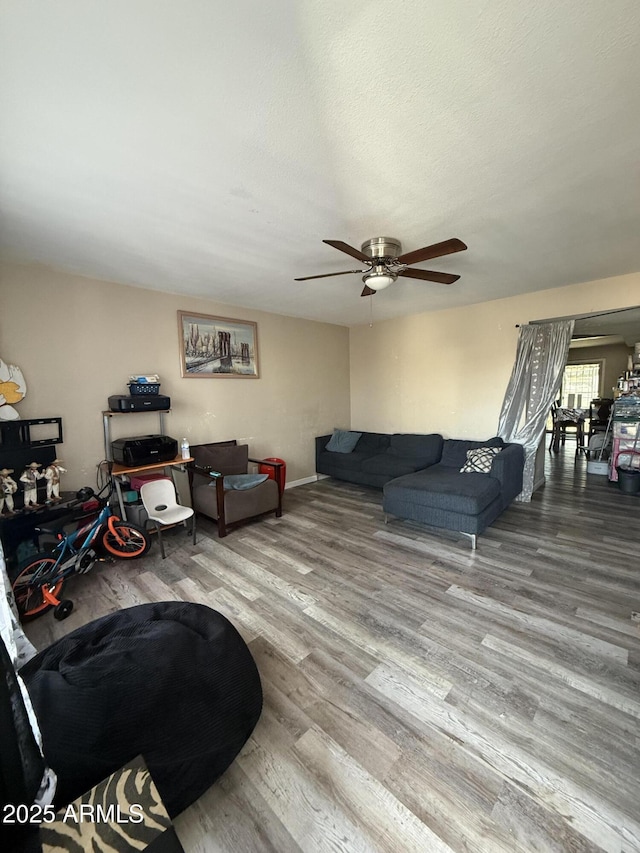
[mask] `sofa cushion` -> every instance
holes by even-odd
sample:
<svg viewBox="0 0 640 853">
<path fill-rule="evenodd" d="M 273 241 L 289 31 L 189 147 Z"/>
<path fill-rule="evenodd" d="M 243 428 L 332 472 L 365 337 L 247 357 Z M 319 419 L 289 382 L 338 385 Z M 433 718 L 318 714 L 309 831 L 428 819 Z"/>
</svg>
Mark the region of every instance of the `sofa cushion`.
<svg viewBox="0 0 640 853">
<path fill-rule="evenodd" d="M 466 461 L 466 455 L 468 450 L 484 447 L 504 447 L 504 442 L 500 437 L 496 436 L 484 441 L 459 440 L 453 439 L 445 440 L 442 452 L 441 464 L 453 467 L 458 473 Z"/>
<path fill-rule="evenodd" d="M 393 434 L 391 438 L 388 453 L 405 458 L 415 457 L 422 463 L 420 467 L 427 467 L 440 461 L 442 451 L 443 439 L 441 435 L 437 434 L 420 435 L 414 434 Z"/>
<path fill-rule="evenodd" d="M 385 451 L 389 446 L 391 437 L 387 434 L 382 434 L 367 432 L 362 432 L 361 436 L 355 448 L 357 452 L 361 452 L 369 456 Z"/>
<path fill-rule="evenodd" d="M 340 453 L 351 453 L 361 437 L 361 433 L 336 429 L 334 429 L 332 436 L 326 446 L 327 451 Z"/>
<path fill-rule="evenodd" d="M 223 485 L 225 490 L 245 490 L 253 488 L 268 479 L 268 474 L 238 474 L 236 475 L 229 475 L 224 478 Z M 215 488 L 215 481 L 211 483 Z"/>
<path fill-rule="evenodd" d="M 225 475 L 246 473 L 248 464 L 248 445 L 222 445 L 213 444 L 209 445 L 199 445 L 191 448 L 196 465 L 204 467 L 209 467 Z"/>
<path fill-rule="evenodd" d="M 339 453 L 324 451 L 318 455 L 318 464 L 322 469 L 351 470 L 360 470 L 363 461 L 371 456 L 372 454 L 355 451 L 348 453 Z"/>
<path fill-rule="evenodd" d="M 402 457 L 386 453 L 367 458 L 362 462 L 361 469 L 364 472 L 374 473 L 382 475 L 389 478 L 397 477 L 420 470 L 426 466 L 420 461 L 415 458 L 409 457 Z"/>
<path fill-rule="evenodd" d="M 465 463 L 460 470 L 461 473 L 468 473 L 472 472 L 485 473 L 490 473 L 495 456 L 502 451 L 502 448 L 496 447 L 482 447 L 475 449 L 471 449 L 467 451 L 467 458 Z"/>
<path fill-rule="evenodd" d="M 497 479 L 485 474 L 475 473 L 461 473 L 452 471 L 450 466 L 436 465 L 421 472 L 410 474 L 391 481 L 384 486 L 385 499 L 405 501 L 418 506 L 428 507 L 455 512 L 467 515 L 476 515 L 492 503 L 500 493 L 500 485 Z"/>
</svg>

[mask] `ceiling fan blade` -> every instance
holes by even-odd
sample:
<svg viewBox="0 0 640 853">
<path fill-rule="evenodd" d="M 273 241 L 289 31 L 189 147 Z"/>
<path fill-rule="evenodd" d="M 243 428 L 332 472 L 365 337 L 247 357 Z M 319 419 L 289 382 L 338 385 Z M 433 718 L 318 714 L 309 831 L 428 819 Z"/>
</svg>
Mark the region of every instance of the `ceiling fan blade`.
<svg viewBox="0 0 640 853">
<path fill-rule="evenodd" d="M 323 274 L 304 277 L 293 279 L 296 281 L 302 281 L 327 277 L 336 276 L 347 274 L 364 272 L 364 270 L 349 270 L 345 271 L 327 274 Z"/>
<path fill-rule="evenodd" d="M 447 273 L 426 270 L 414 269 L 408 269 L 398 273 L 398 275 L 417 279 L 436 282 L 444 284 L 451 284 L 458 280 L 461 276 Z"/>
<path fill-rule="evenodd" d="M 467 246 L 460 240 L 456 238 L 453 238 L 448 240 L 401 255 L 397 259 L 398 263 L 409 264 L 417 263 L 461 251 L 466 250 Z"/>
<path fill-rule="evenodd" d="M 330 240 L 323 240 L 323 242 L 359 260 L 366 262 L 370 262 L 372 259 L 359 250 L 349 245 L 342 241 Z"/>
<path fill-rule="evenodd" d="M 365 296 L 374 295 L 377 291 L 365 285 L 364 289 L 363 290 L 360 295 L 363 297 Z"/>
</svg>

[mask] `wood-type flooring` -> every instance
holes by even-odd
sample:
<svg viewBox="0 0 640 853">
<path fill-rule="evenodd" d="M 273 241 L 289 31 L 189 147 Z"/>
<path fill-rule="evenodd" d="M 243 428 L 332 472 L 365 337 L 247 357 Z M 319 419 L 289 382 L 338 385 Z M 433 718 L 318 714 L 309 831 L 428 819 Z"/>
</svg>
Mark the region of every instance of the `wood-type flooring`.
<svg viewBox="0 0 640 853">
<path fill-rule="evenodd" d="M 475 553 L 467 541 L 396 520 L 384 525 L 380 492 L 326 479 L 285 492 L 283 517 L 250 524 L 219 541 L 211 523 L 201 519 L 196 547 L 181 529 L 166 534 L 167 560 L 160 560 L 157 542 L 144 560 L 101 566 L 67 585 L 76 607 L 68 621 L 57 623 L 49 613 L 27 627 L 38 648 L 95 617 L 140 602 L 174 599 L 203 602 L 225 614 L 240 630 L 257 662 L 264 689 L 264 710 L 252 737 L 224 776 L 174 823 L 187 853 L 327 851 L 421 853 L 529 853 L 533 851 L 630 853 L 640 848 L 640 497 L 624 494 L 604 477 L 586 474 L 586 463 L 568 449 L 548 459 L 548 481 L 529 504 L 513 504 L 480 539 Z"/>
</svg>

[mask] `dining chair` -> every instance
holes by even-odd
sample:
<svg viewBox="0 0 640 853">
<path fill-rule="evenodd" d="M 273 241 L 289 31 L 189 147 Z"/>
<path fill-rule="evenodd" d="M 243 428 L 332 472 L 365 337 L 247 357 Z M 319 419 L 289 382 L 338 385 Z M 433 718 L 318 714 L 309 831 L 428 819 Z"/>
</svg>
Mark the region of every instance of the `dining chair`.
<svg viewBox="0 0 640 853">
<path fill-rule="evenodd" d="M 549 449 L 559 453 L 560 446 L 564 447 L 567 436 L 570 435 L 575 438 L 576 446 L 575 455 L 588 452 L 585 443 L 584 422 L 584 418 L 570 419 L 563 416 L 563 410 L 559 405 L 559 401 L 555 401 L 551 407 L 552 425 L 552 434 Z"/>
<path fill-rule="evenodd" d="M 607 430 L 611 409 L 614 401 L 610 398 L 598 398 L 593 400 L 590 405 L 589 416 L 589 427 L 588 438 L 589 440 L 595 435 L 599 433 L 605 433 Z"/>
<path fill-rule="evenodd" d="M 161 530 L 163 526 L 171 526 L 181 523 L 186 524 L 187 519 L 192 518 L 192 542 L 196 545 L 196 516 L 193 508 L 180 505 L 177 501 L 175 487 L 172 481 L 166 478 L 156 480 L 143 484 L 140 490 L 141 498 L 149 520 L 155 522 L 162 559 L 166 558 Z"/>
</svg>

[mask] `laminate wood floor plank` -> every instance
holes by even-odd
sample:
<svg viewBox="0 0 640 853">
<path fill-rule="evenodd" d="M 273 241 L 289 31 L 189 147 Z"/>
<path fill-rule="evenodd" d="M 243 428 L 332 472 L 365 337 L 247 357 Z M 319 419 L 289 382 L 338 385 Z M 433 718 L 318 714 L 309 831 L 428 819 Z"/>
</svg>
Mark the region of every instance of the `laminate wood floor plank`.
<svg viewBox="0 0 640 853">
<path fill-rule="evenodd" d="M 144 603 L 148 600 L 145 594 L 137 589 L 132 582 L 134 575 L 128 571 L 129 567 L 117 561 L 108 571 L 101 571 L 97 577 L 97 588 L 120 609 Z"/>
<path fill-rule="evenodd" d="M 256 600 L 262 593 L 258 587 L 245 578 L 236 570 L 220 560 L 220 555 L 216 552 L 203 553 L 193 556 L 193 560 L 203 571 L 194 575 L 213 593 L 221 587 L 235 591 L 249 600 Z"/>
<path fill-rule="evenodd" d="M 557 619 L 551 619 L 538 615 L 539 609 L 531 606 L 530 602 L 519 596 L 510 596 L 509 604 L 505 603 L 504 599 L 498 600 L 492 596 L 479 595 L 457 585 L 453 585 L 447 590 L 447 594 L 467 602 L 473 609 L 491 613 L 492 621 L 524 631 L 530 636 L 549 640 L 562 647 L 566 645 L 593 655 L 609 659 L 613 663 L 617 663 L 625 666 L 628 659 L 628 649 L 618 644 L 600 639 L 589 633 L 578 630 L 571 625 L 558 623 Z M 571 617 L 565 617 L 569 622 Z"/>
<path fill-rule="evenodd" d="M 507 743 L 513 743 L 526 750 L 535 742 L 536 757 L 559 775 L 568 776 L 587 790 L 593 789 L 593 780 L 597 779 L 596 792 L 603 800 L 616 803 L 622 808 L 633 811 L 636 797 L 633 791 L 637 772 L 633 762 L 617 759 L 614 771 L 611 766 L 611 755 L 609 749 L 600 750 L 598 741 L 591 737 L 591 727 L 581 730 L 581 738 L 575 737 L 569 727 L 544 728 L 544 716 L 537 713 L 529 716 L 513 714 L 509 703 L 505 702 L 502 709 L 492 709 L 479 692 L 474 695 L 464 697 L 463 701 L 457 702 L 451 692 L 446 698 L 447 704 L 451 704 L 466 716 L 482 723 L 500 734 Z"/>
<path fill-rule="evenodd" d="M 423 853 L 426 849 L 438 853 L 452 853 L 452 848 L 448 845 L 384 786 L 369 774 L 347 753 L 321 729 L 315 727 L 308 731 L 295 743 L 294 751 L 308 764 L 313 766 L 326 791 L 338 800 L 344 808 L 354 815 L 359 825 L 374 840 L 374 849 L 390 850 L 395 848 L 410 853 Z"/>
<path fill-rule="evenodd" d="M 306 592 L 304 575 L 295 579 L 296 585 L 282 578 L 280 564 L 277 571 L 269 571 L 228 548 L 212 547 L 212 542 L 202 544 L 204 549 L 208 549 L 212 560 L 227 569 L 226 577 L 233 583 L 233 578 L 244 580 L 247 585 L 258 592 L 257 597 L 267 591 L 272 590 L 291 599 L 296 602 L 302 607 L 308 606 L 314 603 L 313 597 Z M 213 562 L 209 564 L 213 569 Z"/>
<path fill-rule="evenodd" d="M 166 535 L 167 557 L 162 561 L 156 543 L 145 559 L 101 564 L 67 585 L 76 607 L 69 619 L 58 623 L 48 614 L 26 626 L 31 641 L 41 647 L 97 616 L 146 601 L 181 600 L 206 604 L 229 617 L 249 646 L 263 681 L 264 711 L 251 738 L 225 775 L 174 823 L 187 853 L 358 851 L 455 853 L 640 853 L 640 570 L 637 547 L 640 536 L 640 500 L 624 494 L 601 477 L 586 475 L 584 460 L 575 462 L 570 448 L 547 457 L 548 483 L 529 504 L 514 504 L 481 536 L 475 553 L 462 537 L 397 519 L 385 524 L 380 491 L 326 479 L 285 491 L 283 518 L 258 520 L 219 540 L 213 522 L 199 517 L 197 545 L 181 529 Z"/>
<path fill-rule="evenodd" d="M 623 782 L 623 791 L 629 791 L 635 800 L 634 784 L 637 779 L 637 770 L 640 759 L 640 750 L 634 740 L 631 722 L 626 731 L 622 729 L 618 740 L 614 743 L 611 734 L 611 730 L 615 724 L 607 725 L 608 715 L 603 715 L 600 725 L 593 721 L 593 714 L 574 716 L 568 720 L 566 714 L 556 714 L 541 701 L 533 719 L 533 736 L 537 738 L 539 733 L 552 752 L 559 742 L 580 760 L 585 759 L 586 763 L 594 765 L 594 776 L 600 785 L 603 775 L 611 777 L 615 794 L 608 794 L 615 798 L 618 793 L 617 787 Z M 612 777 L 612 765 L 615 769 Z"/>
<path fill-rule="evenodd" d="M 619 766 L 620 761 L 628 761 L 633 765 L 640 757 L 634 744 L 638 726 L 637 719 L 594 696 L 588 695 L 566 682 L 552 677 L 543 677 L 546 671 L 537 660 L 533 663 L 499 653 L 485 658 L 485 665 L 493 667 L 495 674 L 502 672 L 506 680 L 517 668 L 517 676 L 511 681 L 516 689 L 530 699 L 532 708 L 536 703 L 538 707 L 534 715 L 534 721 L 537 725 L 540 717 L 548 714 L 557 719 L 559 742 L 568 737 L 574 737 L 578 744 L 578 752 L 582 749 L 601 754 L 604 766 Z M 473 685 L 462 685 L 462 691 L 450 692 L 446 701 L 465 704 L 477 701 L 477 693 L 486 692 L 486 685 L 481 682 L 477 688 Z M 514 713 L 507 704 L 496 708 L 501 713 Z M 490 711 L 493 705 L 488 696 L 484 700 L 485 711 Z"/>
<path fill-rule="evenodd" d="M 504 673 L 484 666 L 485 653 L 481 642 L 486 635 L 486 620 L 467 614 L 463 631 L 459 630 L 460 612 L 446 612 L 452 609 L 434 599 L 430 606 L 430 619 L 415 630 L 405 621 L 391 621 L 387 613 L 378 616 L 376 608 L 372 608 L 364 620 L 357 611 L 349 610 L 350 620 L 355 623 L 364 623 L 363 627 L 372 631 L 374 635 L 384 636 L 387 642 L 379 651 L 379 656 L 390 660 L 403 661 L 398 655 L 408 648 L 413 649 L 414 659 L 411 664 L 414 673 L 420 673 L 428 661 L 430 677 L 437 672 L 444 684 L 457 685 L 458 689 L 468 692 L 485 690 L 485 698 L 492 707 L 497 702 L 503 707 L 506 697 L 529 717 L 538 706 L 534 699 L 513 688 L 513 671 L 509 669 Z"/>
<path fill-rule="evenodd" d="M 458 853 L 531 853 L 532 848 L 517 842 L 512 833 L 502 827 L 490 816 L 472 806 L 472 800 L 466 792 L 460 794 L 455 791 L 443 792 L 438 784 L 438 777 L 429 764 L 422 760 L 415 762 L 412 755 L 408 755 L 394 769 L 385 781 L 388 788 L 420 819 L 434 831 Z M 462 836 L 457 829 L 461 821 L 465 824 L 465 832 Z"/>
<path fill-rule="evenodd" d="M 631 610 L 630 604 L 634 599 L 633 591 L 629 590 L 618 606 L 612 601 L 605 602 L 600 592 L 582 579 L 573 583 L 565 581 L 562 585 L 556 580 L 552 588 L 548 579 L 543 579 L 537 574 L 521 580 L 506 578 L 487 585 L 477 573 L 468 573 L 463 580 L 451 585 L 451 594 L 472 598 L 475 593 L 486 593 L 488 598 L 501 603 L 517 617 L 520 612 L 529 613 L 532 619 L 540 618 L 553 624 L 559 617 L 563 618 L 567 629 L 586 630 L 594 637 L 626 649 L 633 648 L 633 644 L 617 634 L 614 618 L 610 618 L 608 625 L 606 616 L 601 619 L 592 619 L 585 622 L 580 611 L 589 610 L 593 615 L 599 610 L 604 610 L 614 616 L 622 613 L 625 619 L 630 619 Z M 551 609 L 555 619 L 549 620 L 546 616 Z M 477 600 L 482 605 L 482 596 Z M 487 574 L 483 569 L 482 576 Z"/>
<path fill-rule="evenodd" d="M 457 794 L 452 793 L 452 789 L 464 798 L 466 808 L 474 808 L 489 814 L 502 785 L 503 778 L 472 751 L 465 748 L 462 742 L 439 728 L 435 728 L 411 715 L 399 715 L 397 706 L 384 693 L 377 691 L 368 678 L 363 681 L 355 678 L 326 654 L 314 653 L 300 664 L 310 681 L 316 685 L 323 699 L 316 707 L 323 708 L 325 716 L 333 708 L 344 714 L 344 719 L 351 717 L 368 721 L 367 725 L 373 726 L 402 752 L 401 759 L 393 767 L 389 775 L 394 775 L 396 769 L 414 761 L 430 774 L 435 797 L 445 802 Z M 352 741 L 344 740 L 340 730 L 334 730 L 332 736 L 362 763 L 362 756 L 355 755 Z M 310 717 L 317 713 L 315 705 L 307 709 Z M 423 689 L 418 684 L 417 692 Z"/>
<path fill-rule="evenodd" d="M 237 763 L 234 763 L 217 783 L 213 786 L 186 812 L 174 819 L 174 825 L 185 850 L 198 853 L 227 853 L 231 851 L 259 851 L 263 853 L 301 853 L 305 849 L 297 844 L 257 789 Z"/>
<path fill-rule="evenodd" d="M 278 625 L 287 625 L 295 635 L 309 650 L 323 650 L 355 672 L 367 674 L 377 665 L 378 659 L 371 651 L 352 643 L 346 644 L 342 638 L 331 631 L 327 631 L 325 626 L 298 609 L 285 599 L 276 600 L 272 599 L 254 603 L 254 612 L 268 621 L 275 619 Z"/>
<path fill-rule="evenodd" d="M 555 853 L 570 850 L 574 853 L 598 853 L 600 848 L 575 830 L 522 790 L 506 782 L 492 813 L 492 817 L 507 830 L 511 838 L 526 850 L 537 850 Z"/>
<path fill-rule="evenodd" d="M 638 633 L 638 625 L 633 619 L 633 612 L 627 604 L 620 614 L 611 615 L 608 613 L 604 613 L 599 610 L 582 607 L 577 608 L 576 612 L 576 616 L 584 621 L 593 625 L 601 626 L 609 630 L 613 636 L 622 634 L 631 638 L 632 647 L 635 648 L 634 640 Z"/>
<path fill-rule="evenodd" d="M 528 789 L 542 802 L 547 802 L 549 808 L 564 815 L 578 831 L 597 845 L 608 845 L 603 849 L 615 849 L 621 846 L 620 827 L 624 826 L 640 842 L 639 826 L 617 806 L 612 807 L 598 796 L 598 792 L 587 789 L 570 776 L 564 776 L 537 755 L 536 745 L 530 742 L 517 743 L 523 738 L 506 737 L 504 727 L 496 732 L 496 727 L 468 713 L 458 711 L 430 699 L 428 692 L 418 693 L 408 690 L 398 677 L 397 670 L 380 670 L 376 674 L 376 678 L 368 677 L 368 682 L 407 711 L 434 728 L 441 728 L 451 737 L 457 739 L 473 750 L 505 777 Z"/>
<path fill-rule="evenodd" d="M 497 635 L 487 634 L 482 644 L 492 650 L 503 654 L 512 664 L 517 661 L 535 666 L 548 677 L 555 677 L 579 691 L 640 720 L 640 702 L 637 694 L 631 690 L 623 692 L 619 685 L 612 686 L 601 679 L 596 680 L 588 674 L 578 673 L 574 667 L 565 665 L 511 641 L 506 641 Z"/>
<path fill-rule="evenodd" d="M 333 791 L 324 789 L 319 768 L 297 755 L 292 746 L 291 734 L 271 716 L 269 710 L 265 709 L 250 742 L 237 759 L 238 763 L 297 843 L 305 850 L 330 851 L 347 851 L 355 853 L 371 853 L 377 849 L 373 841 L 367 834 L 358 819 Z"/>
</svg>

